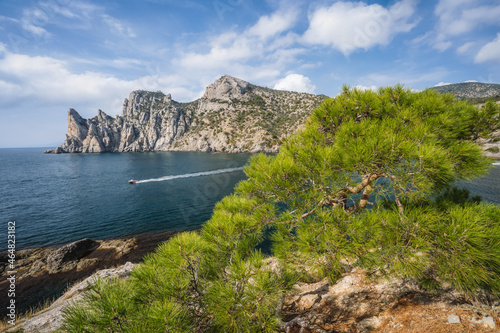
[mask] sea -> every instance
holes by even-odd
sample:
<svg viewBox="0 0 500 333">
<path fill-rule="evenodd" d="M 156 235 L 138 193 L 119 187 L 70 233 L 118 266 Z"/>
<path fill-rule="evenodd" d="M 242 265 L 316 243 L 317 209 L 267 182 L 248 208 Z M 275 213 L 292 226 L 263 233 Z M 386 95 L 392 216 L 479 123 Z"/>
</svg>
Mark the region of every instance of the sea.
<svg viewBox="0 0 500 333">
<path fill-rule="evenodd" d="M 243 169 L 252 154 L 220 154 L 196 152 L 152 152 L 85 154 L 43 154 L 45 148 L 25 148 L 21 149 L 0 149 L 0 219 L 2 227 L 0 234 L 4 236 L 0 242 L 0 252 L 7 249 L 7 232 L 9 222 L 15 222 L 16 250 L 35 247 L 54 247 L 85 238 L 103 240 L 156 232 L 196 230 L 210 218 L 215 203 L 231 193 L 238 182 L 246 178 Z M 128 180 L 138 180 L 133 185 Z"/>
<path fill-rule="evenodd" d="M 253 154 L 224 154 L 193 152 L 158 152 L 79 154 L 43 154 L 44 148 L 11 149 L 0 149 L 0 213 L 1 229 L 0 251 L 7 250 L 7 233 L 9 222 L 15 222 L 16 250 L 35 247 L 54 247 L 84 238 L 103 240 L 157 232 L 196 230 L 209 219 L 215 204 L 225 196 L 232 193 L 235 185 L 246 178 L 243 168 Z M 486 177 L 458 184 L 462 187 L 468 188 L 473 195 L 481 195 L 484 201 L 500 204 L 500 165 L 493 165 L 490 173 Z M 138 180 L 131 185 L 128 180 Z"/>
</svg>

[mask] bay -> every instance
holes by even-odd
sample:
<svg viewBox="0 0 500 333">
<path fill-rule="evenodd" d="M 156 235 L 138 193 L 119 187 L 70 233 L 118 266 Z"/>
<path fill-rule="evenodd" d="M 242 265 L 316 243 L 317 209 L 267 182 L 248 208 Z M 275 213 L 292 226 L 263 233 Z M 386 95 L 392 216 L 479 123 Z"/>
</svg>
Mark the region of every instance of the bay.
<svg viewBox="0 0 500 333">
<path fill-rule="evenodd" d="M 232 192 L 237 183 L 246 178 L 241 167 L 247 163 L 252 154 L 216 154 L 196 152 L 164 152 L 81 154 L 43 154 L 44 148 L 0 149 L 0 219 L 2 227 L 0 235 L 5 235 L 0 242 L 0 252 L 7 249 L 7 225 L 9 221 L 16 221 L 16 249 L 46 246 L 50 247 L 64 244 L 87 237 L 100 240 L 130 236 L 138 234 L 199 229 L 202 224 L 210 218 L 215 203 Z M 459 183 L 460 187 L 468 188 L 473 195 L 481 195 L 484 201 L 500 204 L 500 166 L 492 166 L 490 174 L 480 179 Z M 129 179 L 139 180 L 138 184 L 128 184 Z"/>
<path fill-rule="evenodd" d="M 241 167 L 246 164 L 252 154 L 215 154 L 196 152 L 162 152 L 83 154 L 43 154 L 44 148 L 27 149 L 0 149 L 0 183 L 2 187 L 0 194 L 0 220 L 3 226 L 0 234 L 6 234 L 8 221 L 16 221 L 16 249 L 61 245 L 84 238 L 101 239 L 119 238 L 139 234 L 169 231 L 197 230 L 210 216 L 216 202 L 232 192 L 235 184 L 246 178 Z M 7 249 L 7 236 L 1 240 L 0 251 Z M 168 176 L 175 178 L 161 181 L 142 181 L 161 178 Z M 138 184 L 128 184 L 130 179 L 140 180 Z M 188 176 L 202 172 L 194 177 Z"/>
</svg>

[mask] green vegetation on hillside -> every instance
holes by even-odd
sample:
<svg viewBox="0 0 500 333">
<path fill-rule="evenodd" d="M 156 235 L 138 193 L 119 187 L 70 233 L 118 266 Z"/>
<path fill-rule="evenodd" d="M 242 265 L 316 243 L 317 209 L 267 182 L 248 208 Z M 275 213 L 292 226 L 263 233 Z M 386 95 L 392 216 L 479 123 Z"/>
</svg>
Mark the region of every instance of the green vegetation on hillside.
<svg viewBox="0 0 500 333">
<path fill-rule="evenodd" d="M 500 84 L 487 83 L 475 82 L 463 82 L 465 83 L 460 83 L 444 85 L 431 88 L 441 93 L 451 93 L 455 95 L 459 99 L 465 99 L 474 104 L 482 104 L 488 101 L 500 101 Z"/>
<path fill-rule="evenodd" d="M 483 293 L 491 298 L 500 296 L 500 207 L 482 203 L 476 198 L 469 198 L 468 192 L 450 187 L 453 182 L 485 175 L 491 163 L 472 140 L 497 125 L 500 107 L 493 103 L 485 110 L 431 90 L 415 93 L 400 86 L 382 88 L 377 92 L 344 88 L 340 96 L 327 100 L 313 112 L 304 130 L 287 140 L 276 156 L 257 155 L 245 169 L 248 179 L 238 184 L 233 195 L 227 197 L 217 204 L 211 218 L 200 231 L 179 234 L 162 245 L 135 270 L 129 280 L 97 283 L 82 302 L 66 310 L 64 332 L 275 332 L 280 326 L 280 305 L 284 294 L 298 280 L 311 280 L 327 277 L 333 282 L 343 273 L 345 263 L 361 267 L 374 277 L 393 277 L 415 280 L 425 289 L 436 290 L 447 284 L 473 298 Z M 272 258 L 262 254 L 259 249 L 267 236 L 271 242 Z"/>
</svg>

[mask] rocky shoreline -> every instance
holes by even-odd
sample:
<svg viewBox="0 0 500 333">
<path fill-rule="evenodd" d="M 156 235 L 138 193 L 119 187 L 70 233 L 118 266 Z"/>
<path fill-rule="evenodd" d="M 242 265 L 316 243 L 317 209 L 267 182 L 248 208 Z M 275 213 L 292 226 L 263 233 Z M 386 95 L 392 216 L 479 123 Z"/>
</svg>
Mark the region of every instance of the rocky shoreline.
<svg viewBox="0 0 500 333">
<path fill-rule="evenodd" d="M 159 244 L 167 240 L 175 233 L 172 232 L 142 234 L 131 237 L 107 240 L 99 240 L 83 239 L 57 248 L 30 248 L 16 251 L 16 309 L 18 315 L 61 296 L 68 287 L 92 275 L 97 271 L 122 265 L 127 262 L 136 263 L 141 261 L 146 254 L 154 251 Z M 7 295 L 9 287 L 7 268 L 8 258 L 7 253 L 3 251 L 0 255 L 0 295 Z M 0 297 L 0 308 L 5 309 L 9 300 L 7 297 Z M 6 314 L 3 310 L 1 314 L 3 320 Z"/>
</svg>

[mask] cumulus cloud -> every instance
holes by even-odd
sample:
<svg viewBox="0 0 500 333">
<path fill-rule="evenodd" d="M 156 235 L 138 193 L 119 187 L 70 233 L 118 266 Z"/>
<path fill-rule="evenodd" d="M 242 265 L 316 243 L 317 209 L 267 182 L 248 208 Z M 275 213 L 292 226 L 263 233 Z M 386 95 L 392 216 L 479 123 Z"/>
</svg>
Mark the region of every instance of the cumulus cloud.
<svg viewBox="0 0 500 333">
<path fill-rule="evenodd" d="M 310 44 L 328 45 L 344 54 L 348 55 L 357 49 L 367 50 L 375 46 L 389 44 L 396 34 L 410 31 L 416 25 L 417 21 L 410 21 L 415 12 L 415 3 L 411 0 L 402 0 L 387 8 L 377 4 L 368 5 L 362 2 L 337 2 L 329 7 L 321 7 L 312 12 L 309 18 L 309 27 L 303 36 L 303 41 Z"/>
<path fill-rule="evenodd" d="M 33 109 L 40 107 L 68 108 L 73 107 L 85 114 L 93 116 L 98 107 L 111 114 L 120 114 L 123 100 L 132 91 L 137 89 L 158 90 L 172 93 L 173 97 L 177 99 L 184 97 L 190 98 L 194 97 L 186 86 L 187 82 L 177 75 L 147 75 L 134 80 L 123 80 L 112 75 L 95 72 L 89 72 L 77 73 L 70 70 L 71 64 L 55 58 L 38 56 L 34 57 L 18 54 L 7 53 L 0 61 L 0 71 L 3 75 L 0 79 L 0 107 L 9 107 L 21 104 L 29 105 Z"/>
<path fill-rule="evenodd" d="M 248 80 L 256 80 L 264 78 L 269 78 L 273 79 L 285 69 L 286 65 L 295 62 L 298 55 L 304 53 L 306 50 L 296 45 L 297 35 L 290 31 L 297 21 L 297 12 L 292 9 L 280 9 L 273 13 L 262 17 L 253 25 L 240 32 L 235 29 L 209 38 L 205 45 L 192 45 L 188 48 L 197 51 L 180 52 L 179 56 L 173 60 L 174 65 L 183 69 L 184 73 L 196 72 L 198 76 L 203 75 L 211 75 L 229 72 L 233 75 L 243 77 Z M 199 51 L 195 49 L 203 49 Z"/>
<path fill-rule="evenodd" d="M 314 93 L 316 87 L 314 86 L 309 78 L 299 74 L 289 74 L 284 78 L 280 80 L 275 84 L 274 89 L 301 92 Z"/>
<path fill-rule="evenodd" d="M 500 4 L 489 4 L 483 0 L 479 1 L 463 0 L 440 0 L 436 6 L 434 12 L 439 21 L 436 30 L 438 32 L 433 43 L 433 47 L 441 51 L 444 51 L 452 46 L 451 38 L 469 33 L 480 26 L 491 25 L 500 26 L 500 22 L 498 18 L 500 15 Z"/>
<path fill-rule="evenodd" d="M 491 61 L 494 62 L 500 62 L 500 33 L 498 33 L 496 39 L 489 43 L 488 43 L 482 47 L 476 55 L 474 59 L 475 63 L 479 63 Z"/>
<path fill-rule="evenodd" d="M 298 12 L 292 9 L 284 12 L 278 11 L 270 15 L 261 17 L 255 25 L 248 29 L 248 34 L 258 36 L 262 38 L 267 38 L 276 35 L 285 31 L 291 28 L 295 22 L 297 17 Z"/>
</svg>

